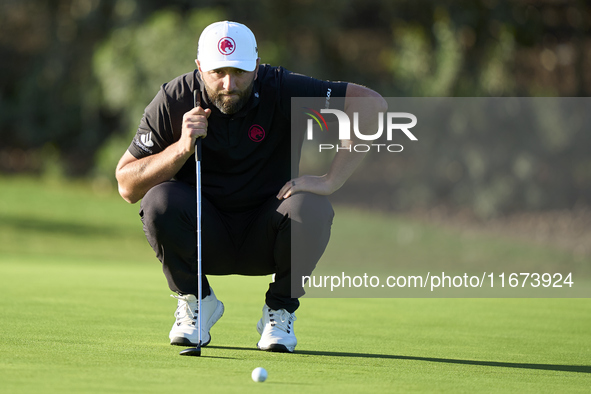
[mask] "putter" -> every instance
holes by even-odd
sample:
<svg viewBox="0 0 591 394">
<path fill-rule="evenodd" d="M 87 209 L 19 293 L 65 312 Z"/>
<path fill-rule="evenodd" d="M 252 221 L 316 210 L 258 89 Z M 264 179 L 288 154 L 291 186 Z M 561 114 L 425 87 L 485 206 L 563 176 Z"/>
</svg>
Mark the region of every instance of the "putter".
<svg viewBox="0 0 591 394">
<path fill-rule="evenodd" d="M 198 303 L 198 314 L 197 318 L 198 338 L 198 344 L 193 348 L 188 348 L 178 353 L 183 356 L 201 356 L 202 334 L 201 328 L 202 324 L 202 275 L 201 252 L 201 182 L 201 138 L 197 138 L 195 146 L 196 174 L 196 186 L 197 224 L 197 273 L 198 293 L 197 297 Z M 194 92 L 194 107 L 200 106 L 199 91 L 196 89 Z"/>
</svg>

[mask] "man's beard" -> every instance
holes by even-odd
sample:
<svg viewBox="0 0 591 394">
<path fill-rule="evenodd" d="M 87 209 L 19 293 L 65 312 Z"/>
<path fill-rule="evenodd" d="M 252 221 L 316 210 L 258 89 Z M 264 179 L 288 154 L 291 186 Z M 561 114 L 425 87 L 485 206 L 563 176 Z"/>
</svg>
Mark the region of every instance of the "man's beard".
<svg viewBox="0 0 591 394">
<path fill-rule="evenodd" d="M 253 89 L 254 83 L 254 78 L 250 85 L 243 91 L 236 90 L 232 91 L 214 92 L 205 84 L 205 88 L 209 99 L 213 105 L 219 109 L 223 113 L 229 115 L 235 114 L 245 106 L 249 99 Z M 238 98 L 236 101 L 236 96 L 226 96 L 230 94 L 235 94 Z"/>
</svg>

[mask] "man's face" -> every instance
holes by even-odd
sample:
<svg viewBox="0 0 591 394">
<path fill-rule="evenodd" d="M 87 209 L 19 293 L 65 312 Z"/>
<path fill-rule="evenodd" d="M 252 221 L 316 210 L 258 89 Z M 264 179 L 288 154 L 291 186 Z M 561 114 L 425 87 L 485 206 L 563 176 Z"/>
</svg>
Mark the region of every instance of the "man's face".
<svg viewBox="0 0 591 394">
<path fill-rule="evenodd" d="M 252 92 L 258 69 L 258 60 L 256 70 L 250 72 L 235 68 L 229 67 L 216 69 L 204 72 L 200 71 L 203 82 L 204 82 L 207 94 L 210 100 L 222 113 L 230 115 L 237 113 L 241 109 L 242 109 L 249 99 Z"/>
</svg>

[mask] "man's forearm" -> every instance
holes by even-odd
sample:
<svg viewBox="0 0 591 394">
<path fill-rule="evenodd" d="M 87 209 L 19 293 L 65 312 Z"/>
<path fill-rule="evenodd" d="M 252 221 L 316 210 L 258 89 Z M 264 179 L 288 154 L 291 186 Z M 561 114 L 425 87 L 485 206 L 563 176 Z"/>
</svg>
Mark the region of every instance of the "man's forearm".
<svg viewBox="0 0 591 394">
<path fill-rule="evenodd" d="M 353 173 L 360 164 L 367 153 L 361 152 L 350 151 L 345 147 L 352 145 L 352 141 L 342 141 L 342 148 L 338 150 L 333 159 L 330 167 L 326 175 L 326 179 L 330 186 L 331 193 L 339 189 Z"/>
<path fill-rule="evenodd" d="M 191 154 L 182 151 L 177 148 L 175 143 L 161 152 L 141 159 L 129 159 L 130 154 L 124 156 L 117 167 L 116 176 L 119 187 L 119 192 L 124 199 L 130 203 L 134 203 L 138 201 L 154 186 L 170 179 L 179 171 Z"/>
<path fill-rule="evenodd" d="M 291 180 L 282 186 L 277 195 L 277 199 L 285 199 L 298 192 L 308 192 L 323 195 L 329 195 L 338 190 L 345 183 L 362 161 L 366 153 L 354 151 L 351 146 L 359 141 L 354 136 L 352 140 L 341 140 L 342 145 L 338 150 L 327 173 L 322 176 L 304 175 Z M 345 101 L 345 112 L 350 119 L 354 119 L 355 112 L 359 115 L 358 122 L 359 129 L 366 134 L 370 130 L 377 130 L 378 120 L 378 113 L 387 111 L 387 102 L 377 93 L 360 85 L 348 84 Z"/>
<path fill-rule="evenodd" d="M 354 119 L 354 114 L 358 113 L 358 125 L 360 130 L 367 133 L 371 131 L 377 130 L 379 112 L 383 112 L 387 109 L 387 105 L 384 99 L 377 93 L 359 85 L 349 84 L 347 92 L 347 98 L 345 101 L 345 112 L 350 119 Z M 332 190 L 336 191 L 342 186 L 360 164 L 366 155 L 366 152 L 357 152 L 351 148 L 359 141 L 355 136 L 353 140 L 342 140 L 341 145 L 333 159 L 331 166 L 326 176 Z"/>
</svg>

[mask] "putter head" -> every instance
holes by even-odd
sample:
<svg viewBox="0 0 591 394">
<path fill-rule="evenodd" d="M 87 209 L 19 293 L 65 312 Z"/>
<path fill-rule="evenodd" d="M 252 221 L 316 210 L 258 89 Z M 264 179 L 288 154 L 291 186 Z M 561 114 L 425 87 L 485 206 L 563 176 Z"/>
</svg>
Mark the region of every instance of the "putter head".
<svg viewBox="0 0 591 394">
<path fill-rule="evenodd" d="M 200 346 L 196 346 L 198 347 L 185 349 L 179 353 L 179 355 L 184 356 L 190 356 L 197 357 L 201 356 L 201 348 Z"/>
</svg>

